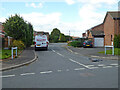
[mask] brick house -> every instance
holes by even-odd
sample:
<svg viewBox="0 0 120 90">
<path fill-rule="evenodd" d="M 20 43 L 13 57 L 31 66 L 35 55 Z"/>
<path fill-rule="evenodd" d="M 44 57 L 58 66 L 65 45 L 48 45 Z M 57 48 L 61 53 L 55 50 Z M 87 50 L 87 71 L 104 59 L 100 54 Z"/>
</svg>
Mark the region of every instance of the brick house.
<svg viewBox="0 0 120 90">
<path fill-rule="evenodd" d="M 5 34 L 6 34 L 4 30 L 3 31 L 4 28 L 2 24 L 2 22 L 0 22 L 0 37 L 4 40 L 2 42 L 2 46 L 0 46 L 0 47 L 4 47 L 4 48 L 8 49 L 9 45 L 11 45 L 13 41 L 13 38 L 9 36 L 5 36 Z"/>
<path fill-rule="evenodd" d="M 103 24 L 104 23 L 100 24 L 91 28 L 89 31 L 88 40 L 92 40 L 94 44 L 94 47 L 103 47 L 104 45 L 104 35 L 105 37 L 104 32 Z"/>
<path fill-rule="evenodd" d="M 114 12 L 107 12 L 105 17 L 103 23 L 91 28 L 92 29 L 87 30 L 87 36 L 89 40 L 93 40 L 95 48 L 96 47 L 100 47 L 98 46 L 102 47 L 106 45 L 112 45 L 112 43 L 114 39 L 114 35 L 116 34 L 116 35 L 120 34 L 120 12 L 116 11 L 112 11 Z"/>
<path fill-rule="evenodd" d="M 0 37 L 4 38 L 5 36 L 5 31 L 3 30 L 3 26 L 1 21 L 0 23 Z"/>
<path fill-rule="evenodd" d="M 120 10 L 119 12 L 117 11 L 115 12 L 107 12 L 107 13 L 103 22 L 104 23 L 104 27 L 105 39 L 105 45 L 112 45 L 112 43 L 114 39 L 114 35 L 116 34 L 116 35 L 120 34 Z"/>
</svg>

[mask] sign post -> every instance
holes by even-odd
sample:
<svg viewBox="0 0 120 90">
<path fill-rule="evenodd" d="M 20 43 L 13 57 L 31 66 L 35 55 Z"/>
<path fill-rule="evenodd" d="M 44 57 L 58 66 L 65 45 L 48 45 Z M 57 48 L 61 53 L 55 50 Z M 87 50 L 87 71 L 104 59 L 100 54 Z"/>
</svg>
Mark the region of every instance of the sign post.
<svg viewBox="0 0 120 90">
<path fill-rule="evenodd" d="M 12 56 L 12 60 L 13 58 L 13 50 L 16 49 L 16 57 L 17 55 L 17 47 L 12 47 L 12 52 L 11 50 Z"/>
<path fill-rule="evenodd" d="M 112 46 L 105 46 L 105 56 L 106 54 L 106 48 L 107 48 L 111 47 L 112 49 L 112 55 L 114 55 L 114 47 L 112 42 Z"/>
</svg>

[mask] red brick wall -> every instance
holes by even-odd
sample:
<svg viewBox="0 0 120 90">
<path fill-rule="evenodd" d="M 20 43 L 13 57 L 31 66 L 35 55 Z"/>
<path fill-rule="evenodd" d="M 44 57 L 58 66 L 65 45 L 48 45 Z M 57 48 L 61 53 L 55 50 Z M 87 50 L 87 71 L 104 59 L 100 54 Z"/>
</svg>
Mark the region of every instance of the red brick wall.
<svg viewBox="0 0 120 90">
<path fill-rule="evenodd" d="M 104 24 L 100 24 L 100 25 L 93 27 L 92 30 L 100 30 L 104 31 Z"/>
<path fill-rule="evenodd" d="M 115 27 L 114 23 L 115 23 L 111 16 L 108 14 L 107 13 L 106 19 L 104 23 L 104 27 L 105 39 L 105 45 L 111 45 L 112 44 L 111 37 L 112 34 L 112 41 L 114 38 L 114 33 L 115 35 L 114 30 L 114 25 Z"/>
</svg>

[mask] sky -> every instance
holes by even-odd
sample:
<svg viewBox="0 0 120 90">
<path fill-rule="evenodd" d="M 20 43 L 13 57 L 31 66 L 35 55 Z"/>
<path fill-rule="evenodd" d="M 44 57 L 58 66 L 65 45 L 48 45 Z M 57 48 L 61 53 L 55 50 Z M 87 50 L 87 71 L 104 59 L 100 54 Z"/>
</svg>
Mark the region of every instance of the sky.
<svg viewBox="0 0 120 90">
<path fill-rule="evenodd" d="M 83 33 L 87 30 L 97 25 L 102 23 L 104 19 L 107 12 L 108 11 L 118 11 L 118 4 L 119 0 L 1 0 L 0 3 L 0 22 L 5 22 L 6 18 L 10 17 L 12 15 L 19 14 L 22 18 L 23 16 L 24 20 L 29 22 L 32 24 L 35 31 L 43 31 L 51 33 L 51 32 L 54 28 L 58 28 L 60 31 L 66 35 L 69 35 L 69 31 L 70 31 L 70 35 L 73 36 L 82 37 L 82 33 Z"/>
</svg>

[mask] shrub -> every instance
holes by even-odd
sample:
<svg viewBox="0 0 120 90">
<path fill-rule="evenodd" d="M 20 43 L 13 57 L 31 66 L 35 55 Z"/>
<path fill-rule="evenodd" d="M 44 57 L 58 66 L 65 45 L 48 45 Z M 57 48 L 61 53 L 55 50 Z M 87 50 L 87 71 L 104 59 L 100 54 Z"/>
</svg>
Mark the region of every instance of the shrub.
<svg viewBox="0 0 120 90">
<path fill-rule="evenodd" d="M 24 49 L 25 47 L 24 43 L 22 41 L 18 40 L 14 40 L 11 46 L 9 46 L 9 48 L 14 47 L 18 47 L 18 49 Z"/>
<path fill-rule="evenodd" d="M 116 48 L 120 48 L 120 35 L 115 35 L 114 40 L 114 47 Z"/>
<path fill-rule="evenodd" d="M 83 46 L 83 42 L 79 41 L 72 41 L 74 42 L 69 42 L 68 44 L 69 46 L 78 47 L 82 47 Z"/>
</svg>

